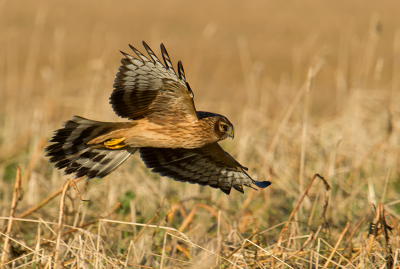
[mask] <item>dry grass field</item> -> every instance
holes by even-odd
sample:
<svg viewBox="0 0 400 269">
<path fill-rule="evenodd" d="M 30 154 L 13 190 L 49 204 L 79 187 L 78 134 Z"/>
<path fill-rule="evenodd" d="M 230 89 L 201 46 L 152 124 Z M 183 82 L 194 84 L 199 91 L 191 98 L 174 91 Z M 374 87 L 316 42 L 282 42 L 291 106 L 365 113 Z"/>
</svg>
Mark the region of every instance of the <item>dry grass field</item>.
<svg viewBox="0 0 400 269">
<path fill-rule="evenodd" d="M 399 1 L 260 1 L 186 1 L 182 0 L 160 1 L 4 1 L 0 2 L 0 268 L 400 268 L 400 24 Z M 108 100 L 121 55 L 118 50 L 129 52 L 128 43 L 142 50 L 141 40 L 146 41 L 159 56 L 158 44 L 164 43 L 174 64 L 182 60 L 188 81 L 195 92 L 196 109 L 224 114 L 235 126 L 235 139 L 223 141 L 221 145 L 248 168 L 254 179 L 272 181 L 271 187 L 257 191 L 247 188 L 244 194 L 234 191 L 228 196 L 218 190 L 174 181 L 151 173 L 136 154 L 105 179 L 76 179 L 76 189 L 68 178 L 52 168 L 43 151 L 54 130 L 74 115 L 102 121 L 123 121 L 114 114 Z"/>
</svg>

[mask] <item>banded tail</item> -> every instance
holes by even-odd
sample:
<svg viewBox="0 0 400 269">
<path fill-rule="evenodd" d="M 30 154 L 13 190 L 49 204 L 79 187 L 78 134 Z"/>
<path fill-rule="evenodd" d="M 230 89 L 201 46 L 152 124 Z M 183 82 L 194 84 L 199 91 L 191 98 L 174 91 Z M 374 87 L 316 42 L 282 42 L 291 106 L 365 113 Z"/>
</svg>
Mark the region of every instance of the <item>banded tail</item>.
<svg viewBox="0 0 400 269">
<path fill-rule="evenodd" d="M 125 123 L 115 123 L 101 122 L 90 120 L 73 115 L 72 119 L 63 124 L 63 128 L 55 131 L 53 138 L 48 142 L 56 142 L 45 149 L 46 155 L 50 157 L 49 162 L 55 163 L 54 168 L 65 169 L 63 175 L 74 174 L 74 178 L 85 176 L 88 179 L 96 177 L 103 177 L 109 174 L 125 161 L 129 156 L 137 151 L 137 148 L 126 146 L 116 149 L 108 148 L 102 144 L 94 144 L 88 145 L 87 143 L 95 138 L 109 133 L 113 131 L 124 127 Z"/>
</svg>

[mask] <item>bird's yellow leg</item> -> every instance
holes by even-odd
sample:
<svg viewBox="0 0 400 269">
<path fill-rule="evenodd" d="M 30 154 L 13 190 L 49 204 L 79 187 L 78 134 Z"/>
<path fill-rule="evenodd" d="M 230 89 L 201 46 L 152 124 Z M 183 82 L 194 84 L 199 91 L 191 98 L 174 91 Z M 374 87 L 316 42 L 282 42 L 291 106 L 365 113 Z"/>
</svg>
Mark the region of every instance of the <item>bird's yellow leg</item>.
<svg viewBox="0 0 400 269">
<path fill-rule="evenodd" d="M 122 142 L 127 138 L 123 137 L 122 138 L 118 138 L 112 139 L 109 140 L 104 142 L 105 147 L 111 149 L 119 149 L 126 146 L 126 144 Z"/>
</svg>

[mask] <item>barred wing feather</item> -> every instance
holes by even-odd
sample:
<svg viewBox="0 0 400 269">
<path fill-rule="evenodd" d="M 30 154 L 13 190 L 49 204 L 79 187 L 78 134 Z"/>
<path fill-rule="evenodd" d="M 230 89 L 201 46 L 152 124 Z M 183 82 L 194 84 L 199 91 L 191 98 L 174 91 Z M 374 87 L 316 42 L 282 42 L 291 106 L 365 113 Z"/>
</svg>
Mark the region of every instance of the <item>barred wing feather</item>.
<svg viewBox="0 0 400 269">
<path fill-rule="evenodd" d="M 161 117 L 169 116 L 169 120 L 186 119 L 192 119 L 197 120 L 197 116 L 193 99 L 193 93 L 185 79 L 184 69 L 181 62 L 178 63 L 178 75 L 175 71 L 168 54 L 163 44 L 161 44 L 161 51 L 164 65 L 146 43 L 142 42 L 150 58 L 150 59 L 132 46 L 129 47 L 137 54 L 137 58 L 123 52 L 121 53 L 126 57 L 121 60 L 121 65 L 114 84 L 114 90 L 110 98 L 110 103 L 116 114 L 123 118 L 127 118 L 134 120 L 146 117 L 157 120 Z"/>
<path fill-rule="evenodd" d="M 204 186 L 208 185 L 212 187 L 221 189 L 224 193 L 229 194 L 232 187 L 238 191 L 244 193 L 243 186 L 251 187 L 254 184 L 262 189 L 270 185 L 270 181 L 260 182 L 255 181 L 245 172 L 246 168 L 242 166 L 232 157 L 220 147 L 218 143 L 213 143 L 200 148 L 194 149 L 140 148 L 139 151 L 142 159 L 148 168 L 152 168 L 152 172 L 158 173 L 162 176 L 166 176 L 182 182 L 196 183 Z"/>
</svg>

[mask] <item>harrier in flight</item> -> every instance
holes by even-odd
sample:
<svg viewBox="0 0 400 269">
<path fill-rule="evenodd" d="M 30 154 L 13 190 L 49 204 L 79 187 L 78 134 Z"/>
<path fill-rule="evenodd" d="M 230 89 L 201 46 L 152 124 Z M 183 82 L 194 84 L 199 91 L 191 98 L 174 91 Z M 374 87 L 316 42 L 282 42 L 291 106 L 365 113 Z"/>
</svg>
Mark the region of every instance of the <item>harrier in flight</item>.
<svg viewBox="0 0 400 269">
<path fill-rule="evenodd" d="M 147 44 L 143 42 L 144 47 L 148 54 L 147 57 L 130 45 L 137 56 L 136 58 L 124 52 L 114 85 L 114 90 L 111 95 L 110 102 L 115 113 L 120 117 L 130 119 L 126 122 L 99 122 L 76 116 L 63 124 L 63 128 L 55 131 L 50 142 L 55 142 L 45 149 L 50 162 L 55 163 L 55 168 L 64 169 L 64 174 L 74 174 L 75 178 L 84 176 L 88 179 L 96 177 L 104 177 L 113 171 L 139 149 L 140 156 L 148 168 L 152 168 L 152 172 L 183 182 L 195 183 L 220 189 L 228 195 L 232 187 L 244 194 L 243 185 L 251 188 L 253 184 L 261 189 L 271 185 L 269 181 L 257 182 L 246 173 L 248 169 L 239 163 L 219 146 L 218 142 L 228 137 L 234 137 L 234 127 L 226 117 L 215 113 L 196 111 L 192 91 L 186 80 L 182 64 L 180 60 L 175 71 L 165 47 L 161 44 L 163 64 Z"/>
</svg>

